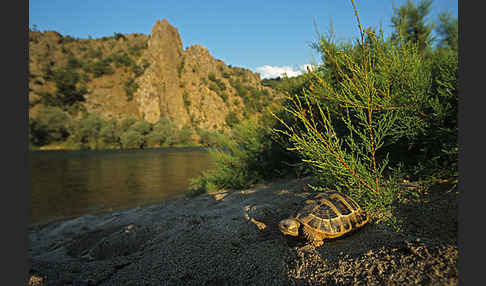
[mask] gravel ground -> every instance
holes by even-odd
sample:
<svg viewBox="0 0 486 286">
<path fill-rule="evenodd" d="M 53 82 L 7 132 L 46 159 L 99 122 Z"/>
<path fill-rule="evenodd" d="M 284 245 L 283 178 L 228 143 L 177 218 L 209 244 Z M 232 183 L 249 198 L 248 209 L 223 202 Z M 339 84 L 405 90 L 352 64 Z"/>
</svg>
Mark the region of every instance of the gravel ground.
<svg viewBox="0 0 486 286">
<path fill-rule="evenodd" d="M 34 225 L 29 228 L 30 285 L 458 285 L 458 266 L 456 196 L 454 192 L 445 193 L 445 183 L 416 198 L 404 200 L 394 215 L 402 221 L 403 232 L 395 232 L 383 223 L 373 220 L 357 232 L 342 238 L 325 242 L 323 246 L 315 247 L 283 237 L 278 230 L 278 221 L 291 215 L 299 202 L 309 194 L 302 190 L 308 179 L 284 180 L 239 191 L 226 191 L 189 198 L 182 198 L 122 211 L 92 215 L 41 225 Z"/>
</svg>

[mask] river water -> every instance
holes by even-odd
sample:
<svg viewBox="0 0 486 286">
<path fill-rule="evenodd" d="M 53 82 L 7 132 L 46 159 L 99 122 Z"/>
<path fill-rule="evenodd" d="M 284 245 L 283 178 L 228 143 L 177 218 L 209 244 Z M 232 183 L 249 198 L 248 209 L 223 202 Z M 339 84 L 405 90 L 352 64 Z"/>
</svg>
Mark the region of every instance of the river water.
<svg viewBox="0 0 486 286">
<path fill-rule="evenodd" d="M 214 168 L 215 165 L 208 152 L 200 148 L 169 148 L 165 149 L 89 151 L 37 151 L 29 153 L 30 198 L 30 223 L 38 223 L 68 217 L 74 217 L 90 213 L 117 210 L 163 201 L 167 199 L 183 196 L 189 184 L 189 180 L 200 175 L 202 171 Z"/>
</svg>

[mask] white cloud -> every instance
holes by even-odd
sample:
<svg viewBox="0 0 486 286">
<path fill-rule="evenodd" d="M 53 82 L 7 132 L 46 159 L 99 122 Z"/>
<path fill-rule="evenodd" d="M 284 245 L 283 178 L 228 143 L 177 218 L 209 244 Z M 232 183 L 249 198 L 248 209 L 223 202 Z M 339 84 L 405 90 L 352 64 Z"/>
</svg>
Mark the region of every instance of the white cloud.
<svg viewBox="0 0 486 286">
<path fill-rule="evenodd" d="M 292 77 L 297 76 L 305 72 L 307 66 L 311 67 L 311 65 L 307 64 L 305 64 L 296 69 L 290 66 L 273 66 L 267 65 L 261 66 L 256 68 L 256 71 L 260 73 L 262 79 L 268 78 L 272 78 L 281 77 L 285 74 L 289 77 Z"/>
</svg>

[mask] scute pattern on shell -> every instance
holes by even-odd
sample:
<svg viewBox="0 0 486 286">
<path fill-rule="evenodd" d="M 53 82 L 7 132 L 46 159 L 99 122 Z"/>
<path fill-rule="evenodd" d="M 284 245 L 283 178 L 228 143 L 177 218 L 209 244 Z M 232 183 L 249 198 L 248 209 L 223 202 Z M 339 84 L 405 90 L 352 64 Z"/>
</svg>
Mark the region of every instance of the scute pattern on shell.
<svg viewBox="0 0 486 286">
<path fill-rule="evenodd" d="M 315 238 L 333 238 L 341 236 L 351 231 L 361 227 L 368 222 L 369 219 L 365 212 L 359 207 L 357 203 L 348 196 L 335 192 L 324 192 L 314 195 L 313 200 L 307 200 L 304 207 L 296 214 L 296 219 L 304 225 L 308 230 L 313 231 Z"/>
</svg>

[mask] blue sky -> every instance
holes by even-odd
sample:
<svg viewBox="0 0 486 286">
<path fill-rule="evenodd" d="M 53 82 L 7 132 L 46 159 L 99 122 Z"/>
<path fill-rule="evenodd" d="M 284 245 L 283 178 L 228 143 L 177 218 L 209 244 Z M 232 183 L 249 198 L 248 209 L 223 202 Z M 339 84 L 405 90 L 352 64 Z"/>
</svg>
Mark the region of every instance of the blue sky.
<svg viewBox="0 0 486 286">
<path fill-rule="evenodd" d="M 351 2 L 344 0 L 297 1 L 293 0 L 240 1 L 152 0 L 85 0 L 81 1 L 67 0 L 29 0 L 29 28 L 34 26 L 41 31 L 54 30 L 64 35 L 80 38 L 112 36 L 116 33 L 138 33 L 149 34 L 156 20 L 166 18 L 180 33 L 184 48 L 194 44 L 201 44 L 209 50 L 212 56 L 234 66 L 243 67 L 259 72 L 263 77 L 286 71 L 289 76 L 296 73 L 306 64 L 319 63 L 319 58 L 308 45 L 317 39 L 314 20 L 320 33 L 327 33 L 331 18 L 337 40 L 346 40 L 355 39 L 359 33 Z M 407 0 L 361 0 L 356 2 L 362 26 L 378 27 L 381 23 L 386 36 L 391 33 L 391 18 L 393 14 L 392 6 L 399 7 Z M 434 0 L 428 20 L 435 21 L 438 13 L 448 10 L 457 17 L 458 0 Z"/>
</svg>

